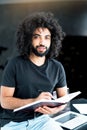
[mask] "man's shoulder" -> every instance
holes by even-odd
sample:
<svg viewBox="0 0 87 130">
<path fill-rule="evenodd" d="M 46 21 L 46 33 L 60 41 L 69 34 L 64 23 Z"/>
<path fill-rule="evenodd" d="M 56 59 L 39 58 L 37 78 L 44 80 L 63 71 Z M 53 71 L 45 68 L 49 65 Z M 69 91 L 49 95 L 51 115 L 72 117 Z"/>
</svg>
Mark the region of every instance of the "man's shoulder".
<svg viewBox="0 0 87 130">
<path fill-rule="evenodd" d="M 49 63 L 52 64 L 59 66 L 63 65 L 62 64 L 61 62 L 55 59 L 51 58 L 50 60 L 49 58 Z"/>
<path fill-rule="evenodd" d="M 23 57 L 19 55 L 17 56 L 15 56 L 8 59 L 9 62 L 15 62 L 23 60 Z"/>
<path fill-rule="evenodd" d="M 20 56 L 16 56 L 8 58 L 6 62 L 6 66 L 10 66 L 8 65 L 13 66 L 14 66 L 20 62 L 21 62 L 23 58 Z"/>
</svg>

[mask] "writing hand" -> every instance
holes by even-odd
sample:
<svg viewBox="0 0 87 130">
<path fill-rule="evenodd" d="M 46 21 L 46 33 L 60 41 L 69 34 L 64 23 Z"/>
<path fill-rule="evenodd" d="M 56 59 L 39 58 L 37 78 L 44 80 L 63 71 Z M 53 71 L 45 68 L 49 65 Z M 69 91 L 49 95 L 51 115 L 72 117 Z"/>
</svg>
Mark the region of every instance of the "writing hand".
<svg viewBox="0 0 87 130">
<path fill-rule="evenodd" d="M 41 92 L 37 98 L 36 99 L 37 101 L 43 99 L 49 100 L 54 99 L 51 93 L 49 92 Z"/>
</svg>

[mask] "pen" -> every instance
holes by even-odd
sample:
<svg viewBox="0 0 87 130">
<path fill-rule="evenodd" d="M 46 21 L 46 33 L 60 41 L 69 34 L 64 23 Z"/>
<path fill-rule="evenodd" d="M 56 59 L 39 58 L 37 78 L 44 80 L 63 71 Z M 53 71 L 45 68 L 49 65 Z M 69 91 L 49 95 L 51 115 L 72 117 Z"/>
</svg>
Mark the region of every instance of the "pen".
<svg viewBox="0 0 87 130">
<path fill-rule="evenodd" d="M 54 100 L 56 99 L 52 96 L 52 98 L 50 99 Z"/>
</svg>

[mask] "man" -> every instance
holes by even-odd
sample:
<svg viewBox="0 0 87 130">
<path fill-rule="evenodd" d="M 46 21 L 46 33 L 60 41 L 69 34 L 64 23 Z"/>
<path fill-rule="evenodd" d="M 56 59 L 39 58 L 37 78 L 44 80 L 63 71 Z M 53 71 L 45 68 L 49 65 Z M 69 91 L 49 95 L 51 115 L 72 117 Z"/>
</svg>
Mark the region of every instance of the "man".
<svg viewBox="0 0 87 130">
<path fill-rule="evenodd" d="M 64 37 L 64 34 L 61 28 L 61 27 L 57 21 L 54 17 L 52 13 L 38 12 L 34 14 L 32 14 L 26 18 L 24 20 L 19 27 L 17 33 L 17 45 L 20 55 L 10 60 L 6 66 L 3 75 L 2 83 L 1 88 L 1 105 L 3 109 L 2 126 L 1 130 L 54 130 L 52 129 L 58 130 L 62 130 L 62 129 L 58 124 L 57 122 L 52 119 L 52 118 L 48 115 L 57 113 L 65 108 L 65 105 L 60 105 L 62 106 L 52 108 L 45 106 L 37 108 L 35 111 L 31 112 L 30 111 L 24 112 L 26 111 L 13 112 L 13 110 L 24 105 L 43 99 L 51 100 L 54 89 L 56 90 L 58 97 L 59 97 L 63 96 L 67 94 L 67 88 L 66 77 L 64 69 L 61 63 L 52 58 L 57 57 L 60 51 L 61 47 L 61 43 Z"/>
</svg>

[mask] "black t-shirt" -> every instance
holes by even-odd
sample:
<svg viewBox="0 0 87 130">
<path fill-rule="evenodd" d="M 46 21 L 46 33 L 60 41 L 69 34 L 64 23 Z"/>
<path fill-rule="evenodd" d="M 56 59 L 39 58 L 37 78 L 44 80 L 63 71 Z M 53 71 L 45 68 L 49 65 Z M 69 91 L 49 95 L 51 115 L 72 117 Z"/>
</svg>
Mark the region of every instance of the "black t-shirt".
<svg viewBox="0 0 87 130">
<path fill-rule="evenodd" d="M 51 94 L 55 87 L 64 87 L 66 84 L 66 77 L 64 69 L 61 63 L 54 59 L 50 59 L 46 60 L 46 61 L 42 66 L 38 66 L 32 63 L 30 60 L 26 59 L 22 56 L 18 56 L 10 60 L 6 66 L 4 71 L 1 85 L 10 87 L 14 87 L 15 89 L 14 97 L 20 98 L 23 99 L 34 98 L 38 96 L 39 95 L 39 91 L 51 92 Z M 18 122 L 33 118 L 34 114 L 34 112 L 13 112 L 13 110 L 11 110 L 3 109 L 2 125 L 2 126 L 9 122 L 10 121 L 14 121 Z"/>
</svg>

